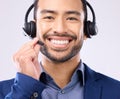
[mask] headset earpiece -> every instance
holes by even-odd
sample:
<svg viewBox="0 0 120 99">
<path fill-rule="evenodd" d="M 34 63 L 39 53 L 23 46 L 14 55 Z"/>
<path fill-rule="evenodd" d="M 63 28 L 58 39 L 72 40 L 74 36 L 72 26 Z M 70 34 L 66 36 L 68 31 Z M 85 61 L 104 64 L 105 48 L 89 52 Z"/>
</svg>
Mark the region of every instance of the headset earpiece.
<svg viewBox="0 0 120 99">
<path fill-rule="evenodd" d="M 28 16 L 31 10 L 33 9 L 34 5 L 35 4 L 32 4 L 27 11 L 25 17 L 25 21 L 23 29 L 28 36 L 32 38 L 36 37 L 36 23 L 33 21 L 28 22 Z"/>
<path fill-rule="evenodd" d="M 96 24 L 95 23 L 90 21 L 86 21 L 85 23 L 84 30 L 85 34 L 88 38 L 92 38 L 90 37 L 93 36 L 97 34 L 96 28 Z"/>
<path fill-rule="evenodd" d="M 96 23 L 96 19 L 94 11 L 91 5 L 86 1 L 86 6 L 88 6 L 92 13 L 93 20 L 91 21 L 86 19 L 88 18 L 86 18 L 84 25 L 84 31 L 85 35 L 89 38 L 91 38 L 91 36 L 93 36 L 97 34 L 97 28 Z M 87 15 L 85 16 L 87 17 Z M 87 8 L 86 7 L 86 9 L 87 9 Z M 86 13 L 87 13 L 87 12 L 86 11 Z"/>
<path fill-rule="evenodd" d="M 36 23 L 34 21 L 30 21 L 30 22 L 25 23 L 23 29 L 27 35 L 31 37 L 32 38 L 36 37 Z"/>
</svg>

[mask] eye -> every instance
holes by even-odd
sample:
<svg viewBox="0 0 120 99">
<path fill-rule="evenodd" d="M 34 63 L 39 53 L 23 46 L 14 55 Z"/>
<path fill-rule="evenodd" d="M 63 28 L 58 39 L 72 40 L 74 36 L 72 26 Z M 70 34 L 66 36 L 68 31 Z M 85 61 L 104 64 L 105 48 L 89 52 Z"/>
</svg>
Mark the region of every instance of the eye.
<svg viewBox="0 0 120 99">
<path fill-rule="evenodd" d="M 42 19 L 49 20 L 53 20 L 55 18 L 51 16 L 46 16 Z"/>
<path fill-rule="evenodd" d="M 77 21 L 79 20 L 75 17 L 68 17 L 67 20 L 72 21 Z"/>
</svg>

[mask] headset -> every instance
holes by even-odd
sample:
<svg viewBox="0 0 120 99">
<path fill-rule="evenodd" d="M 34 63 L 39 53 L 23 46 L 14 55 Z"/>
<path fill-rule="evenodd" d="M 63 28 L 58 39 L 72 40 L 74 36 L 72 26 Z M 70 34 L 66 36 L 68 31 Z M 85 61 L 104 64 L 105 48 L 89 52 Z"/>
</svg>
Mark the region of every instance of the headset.
<svg viewBox="0 0 120 99">
<path fill-rule="evenodd" d="M 86 1 L 86 6 L 85 4 L 86 8 L 86 18 L 84 24 L 84 32 L 86 36 L 86 37 L 91 38 L 91 36 L 93 36 L 97 34 L 97 32 L 96 19 L 94 11 L 91 5 Z M 35 7 L 34 2 L 28 9 L 25 15 L 24 24 L 23 31 L 24 29 L 25 34 L 26 34 L 31 38 L 37 37 L 36 36 L 36 23 L 33 21 L 29 21 L 28 23 L 28 17 L 31 11 L 34 7 Z M 92 14 L 93 19 L 91 20 L 93 21 L 88 20 L 87 15 L 87 6 L 89 8 Z"/>
</svg>

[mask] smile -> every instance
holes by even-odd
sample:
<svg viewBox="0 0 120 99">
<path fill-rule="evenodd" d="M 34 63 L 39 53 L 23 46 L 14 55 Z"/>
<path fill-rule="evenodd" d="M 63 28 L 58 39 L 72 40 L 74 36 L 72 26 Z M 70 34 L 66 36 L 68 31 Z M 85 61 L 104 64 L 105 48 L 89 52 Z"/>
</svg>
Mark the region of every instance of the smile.
<svg viewBox="0 0 120 99">
<path fill-rule="evenodd" d="M 71 41 L 72 41 L 74 40 L 70 37 L 65 37 L 55 36 L 52 36 L 48 37 L 47 41 L 48 40 L 50 44 L 49 43 L 50 47 L 59 49 L 60 48 L 64 49 L 68 48 Z"/>
<path fill-rule="evenodd" d="M 69 40 L 57 40 L 53 39 L 52 38 L 51 43 L 59 45 L 65 45 L 69 43 Z"/>
</svg>

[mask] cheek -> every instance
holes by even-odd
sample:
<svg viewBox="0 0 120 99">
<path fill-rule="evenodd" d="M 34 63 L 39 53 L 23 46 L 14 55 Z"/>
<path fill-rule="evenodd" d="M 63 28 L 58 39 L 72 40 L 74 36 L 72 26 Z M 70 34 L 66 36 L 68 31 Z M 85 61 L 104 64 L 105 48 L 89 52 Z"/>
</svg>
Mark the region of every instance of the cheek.
<svg viewBox="0 0 120 99">
<path fill-rule="evenodd" d="M 80 42 L 82 38 L 83 41 L 84 33 L 83 25 L 82 25 L 79 31 L 77 32 L 79 32 L 78 35 L 78 39 Z"/>
<path fill-rule="evenodd" d="M 68 26 L 69 30 L 73 33 L 78 37 L 79 37 L 84 34 L 83 31 L 84 33 L 83 28 L 83 24 L 79 23 L 75 23 L 77 24 L 68 24 Z"/>
<path fill-rule="evenodd" d="M 79 45 L 77 44 L 83 41 L 84 33 L 84 28 L 83 24 L 79 23 L 75 25 L 71 24 L 73 25 L 69 25 L 70 28 L 69 28 L 72 32 L 73 33 L 77 36 L 76 44 Z"/>
<path fill-rule="evenodd" d="M 43 34 L 48 32 L 50 30 L 51 26 L 50 24 L 46 24 L 45 22 L 40 21 L 36 23 L 37 31 L 37 37 L 38 37 L 42 38 Z"/>
</svg>

